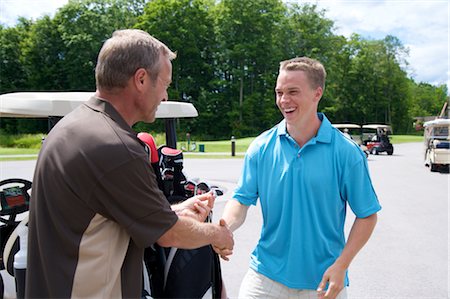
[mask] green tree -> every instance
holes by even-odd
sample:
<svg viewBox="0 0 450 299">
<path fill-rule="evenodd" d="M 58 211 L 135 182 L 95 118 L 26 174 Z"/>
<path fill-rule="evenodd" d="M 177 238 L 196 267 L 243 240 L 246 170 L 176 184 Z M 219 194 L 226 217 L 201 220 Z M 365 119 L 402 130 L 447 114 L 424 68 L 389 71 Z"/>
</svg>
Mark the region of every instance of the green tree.
<svg viewBox="0 0 450 299">
<path fill-rule="evenodd" d="M 392 124 L 395 130 L 406 130 L 410 122 L 410 117 L 408 111 L 409 94 L 408 89 L 408 80 L 405 72 L 401 66 L 402 61 L 407 53 L 403 48 L 399 40 L 389 36 L 382 40 L 366 40 L 357 35 L 353 35 L 348 42 L 347 46 L 343 47 L 342 58 L 347 64 L 341 64 L 345 70 L 342 74 L 346 79 L 341 81 L 340 92 L 335 93 L 340 100 L 332 105 L 336 122 L 347 121 L 359 123 L 387 123 Z"/>
<path fill-rule="evenodd" d="M 22 56 L 21 45 L 27 36 L 27 33 L 32 24 L 32 22 L 21 17 L 18 24 L 14 27 L 6 28 L 0 25 L 0 93 L 4 93 L 14 91 L 23 90 L 27 88 L 27 78 L 21 58 Z"/>
<path fill-rule="evenodd" d="M 247 1 L 229 0 L 223 0 L 218 4 L 214 14 L 216 18 L 216 31 L 219 50 L 216 56 L 218 82 L 217 87 L 223 97 L 224 105 L 228 106 L 230 111 L 227 115 L 234 135 L 239 136 L 244 136 L 258 133 L 273 125 L 272 118 L 276 114 L 274 104 L 274 95 L 273 90 L 279 62 L 283 56 L 280 45 L 284 42 L 281 38 L 282 23 L 286 15 L 286 6 L 279 0 L 251 0 Z"/>
<path fill-rule="evenodd" d="M 209 136 L 219 129 L 219 117 L 222 111 L 217 111 L 216 101 L 212 97 L 210 85 L 214 78 L 214 67 L 213 54 L 215 50 L 215 43 L 213 21 L 210 11 L 215 1 L 205 0 L 155 0 L 148 3 L 144 10 L 144 13 L 135 27 L 148 32 L 169 46 L 172 50 L 177 52 L 177 58 L 172 62 L 173 66 L 172 84 L 169 93 L 169 99 L 193 103 L 198 110 L 201 117 L 193 120 L 180 122 L 179 131 L 185 132 L 192 132 L 199 135 Z M 217 127 L 211 127 L 208 123 L 215 123 Z"/>
<path fill-rule="evenodd" d="M 104 41 L 110 37 L 115 30 L 133 27 L 138 17 L 142 12 L 144 0 L 70 0 L 68 4 L 61 8 L 56 14 L 54 20 L 58 26 L 58 30 L 64 45 L 64 51 L 58 54 L 64 62 L 64 68 L 68 82 L 68 89 L 79 90 L 95 90 L 95 81 L 94 70 L 98 53 Z"/>
<path fill-rule="evenodd" d="M 58 24 L 48 16 L 44 16 L 31 25 L 29 29 L 29 33 L 22 43 L 22 62 L 27 77 L 28 85 L 31 90 L 45 90 L 49 91 L 56 90 L 64 90 L 69 86 L 63 59 L 62 54 L 64 51 L 64 46 L 58 28 Z"/>
<path fill-rule="evenodd" d="M 428 83 L 422 82 L 418 84 L 411 80 L 409 87 L 411 91 L 410 113 L 413 117 L 434 116 L 438 116 L 440 113 L 444 104 L 447 100 L 447 93 L 448 91 L 446 85 L 434 86 Z"/>
<path fill-rule="evenodd" d="M 23 62 L 22 46 L 28 35 L 32 22 L 24 18 L 19 18 L 18 24 L 14 27 L 6 28 L 0 25 L 0 94 L 10 92 L 29 90 L 29 84 L 25 68 Z M 0 118 L 0 131 L 6 133 L 11 134 L 34 132 L 40 128 L 35 128 L 33 121 L 25 119 L 5 118 Z M 26 129 L 24 130 L 17 130 L 19 129 Z"/>
<path fill-rule="evenodd" d="M 305 56 L 317 59 L 324 64 L 327 72 L 326 88 L 323 96 L 319 104 L 319 110 L 325 112 L 329 118 L 333 120 L 337 107 L 342 106 L 342 87 L 346 79 L 350 57 L 349 49 L 345 37 L 334 35 L 334 22 L 325 16 L 326 10 L 320 10 L 317 5 L 305 4 L 301 5 L 297 4 L 290 4 L 288 7 L 287 17 L 283 25 L 282 36 L 283 55 L 284 59 Z"/>
</svg>

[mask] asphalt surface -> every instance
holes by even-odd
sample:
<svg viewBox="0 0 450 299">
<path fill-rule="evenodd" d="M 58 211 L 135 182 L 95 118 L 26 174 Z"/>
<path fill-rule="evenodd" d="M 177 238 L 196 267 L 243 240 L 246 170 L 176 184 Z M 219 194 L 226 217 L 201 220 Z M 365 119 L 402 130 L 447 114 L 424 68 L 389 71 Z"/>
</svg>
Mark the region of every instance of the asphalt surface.
<svg viewBox="0 0 450 299">
<path fill-rule="evenodd" d="M 368 161 L 372 181 L 382 206 L 377 226 L 370 240 L 354 260 L 349 270 L 350 286 L 348 290 L 348 298 L 449 298 L 449 204 L 449 173 L 431 173 L 423 164 L 423 143 L 407 143 L 394 146 L 394 153 L 391 157 L 384 154 L 376 156 L 370 154 Z M 242 227 L 235 232 L 235 245 L 234 254 L 229 262 L 222 262 L 223 274 L 228 293 L 231 298 L 237 297 L 240 283 L 247 270 L 250 254 L 258 240 L 262 221 L 258 205 L 249 210 L 246 221 Z M 205 179 L 229 183 L 237 183 L 242 166 L 242 160 L 204 160 L 186 160 L 185 167 L 194 174 Z M 224 201 L 218 201 L 215 207 L 216 220 L 220 217 L 224 205 Z M 346 231 L 349 232 L 354 216 L 349 208 L 347 219 Z M 226 197 L 231 197 L 230 193 L 226 193 Z"/>
<path fill-rule="evenodd" d="M 449 224 L 448 220 L 449 210 L 449 173 L 432 173 L 423 164 L 423 149 L 421 143 L 394 144 L 394 155 L 369 156 L 368 161 L 373 183 L 383 209 L 379 213 L 379 221 L 372 237 L 353 262 L 349 270 L 350 284 L 348 292 L 349 298 L 449 298 Z M 240 283 L 248 268 L 249 257 L 258 239 L 262 222 L 258 206 L 250 208 L 245 224 L 235 232 L 235 246 L 234 253 L 229 262 L 222 262 L 222 271 L 229 298 L 237 298 Z M 214 211 L 214 220 L 218 221 L 223 210 L 226 200 L 230 198 L 242 168 L 242 159 L 203 159 L 185 158 L 185 171 L 190 178 L 198 178 L 220 186 L 226 191 L 224 196 L 218 198 Z M 31 180 L 35 161 L 17 161 L 13 162 L 0 162 L 0 179 L 19 177 Z M 349 209 L 346 230 L 348 232 L 354 219 L 354 216 Z"/>
</svg>

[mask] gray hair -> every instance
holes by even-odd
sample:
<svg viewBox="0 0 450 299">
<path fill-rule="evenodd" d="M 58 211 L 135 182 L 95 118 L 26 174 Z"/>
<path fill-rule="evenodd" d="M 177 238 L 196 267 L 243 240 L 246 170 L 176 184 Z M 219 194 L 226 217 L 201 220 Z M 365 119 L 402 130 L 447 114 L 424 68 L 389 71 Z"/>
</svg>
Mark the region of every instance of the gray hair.
<svg viewBox="0 0 450 299">
<path fill-rule="evenodd" d="M 314 59 L 306 57 L 298 57 L 291 59 L 280 62 L 280 71 L 301 71 L 305 72 L 310 82 L 312 88 L 320 87 L 324 90 L 325 86 L 326 72 L 324 66 L 318 61 Z"/>
<path fill-rule="evenodd" d="M 176 53 L 172 52 L 167 46 L 146 32 L 141 30 L 133 29 L 115 31 L 111 37 L 103 45 L 99 54 L 95 71 L 96 82 L 97 88 L 109 90 L 116 88 L 121 88 L 125 87 L 128 81 L 140 67 L 147 70 L 152 80 L 156 80 L 159 74 L 160 68 L 160 55 L 164 55 L 171 60 L 176 58 Z"/>
</svg>

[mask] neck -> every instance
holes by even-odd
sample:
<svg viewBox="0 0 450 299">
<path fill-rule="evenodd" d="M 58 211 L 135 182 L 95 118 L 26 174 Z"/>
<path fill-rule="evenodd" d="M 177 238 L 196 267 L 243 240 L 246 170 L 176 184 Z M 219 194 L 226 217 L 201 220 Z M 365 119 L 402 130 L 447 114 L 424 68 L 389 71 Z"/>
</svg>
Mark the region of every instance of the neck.
<svg viewBox="0 0 450 299">
<path fill-rule="evenodd" d="M 307 118 L 303 118 L 299 121 L 295 123 L 286 123 L 286 128 L 290 136 L 297 142 L 300 147 L 302 147 L 311 139 L 316 135 L 320 127 L 321 123 L 319 118 L 316 113 Z"/>
<path fill-rule="evenodd" d="M 134 105 L 129 99 L 133 97 L 132 96 L 127 88 L 121 88 L 123 89 L 104 90 L 98 89 L 94 95 L 98 97 L 105 101 L 109 102 L 122 117 L 125 121 L 130 127 L 136 122 L 136 116 L 133 109 Z"/>
</svg>

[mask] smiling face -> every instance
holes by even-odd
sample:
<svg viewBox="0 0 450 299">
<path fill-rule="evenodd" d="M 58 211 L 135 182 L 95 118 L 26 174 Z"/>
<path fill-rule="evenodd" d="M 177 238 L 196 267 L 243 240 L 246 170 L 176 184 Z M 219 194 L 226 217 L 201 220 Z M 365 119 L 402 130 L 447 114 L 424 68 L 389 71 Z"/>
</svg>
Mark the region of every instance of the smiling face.
<svg viewBox="0 0 450 299">
<path fill-rule="evenodd" d="M 286 121 L 287 125 L 291 126 L 301 123 L 303 119 L 306 121 L 312 117 L 316 117 L 317 111 L 318 103 L 322 95 L 322 87 L 313 87 L 305 72 L 300 70 L 281 70 L 278 76 L 275 90 L 276 94 L 276 103 Z"/>
</svg>

